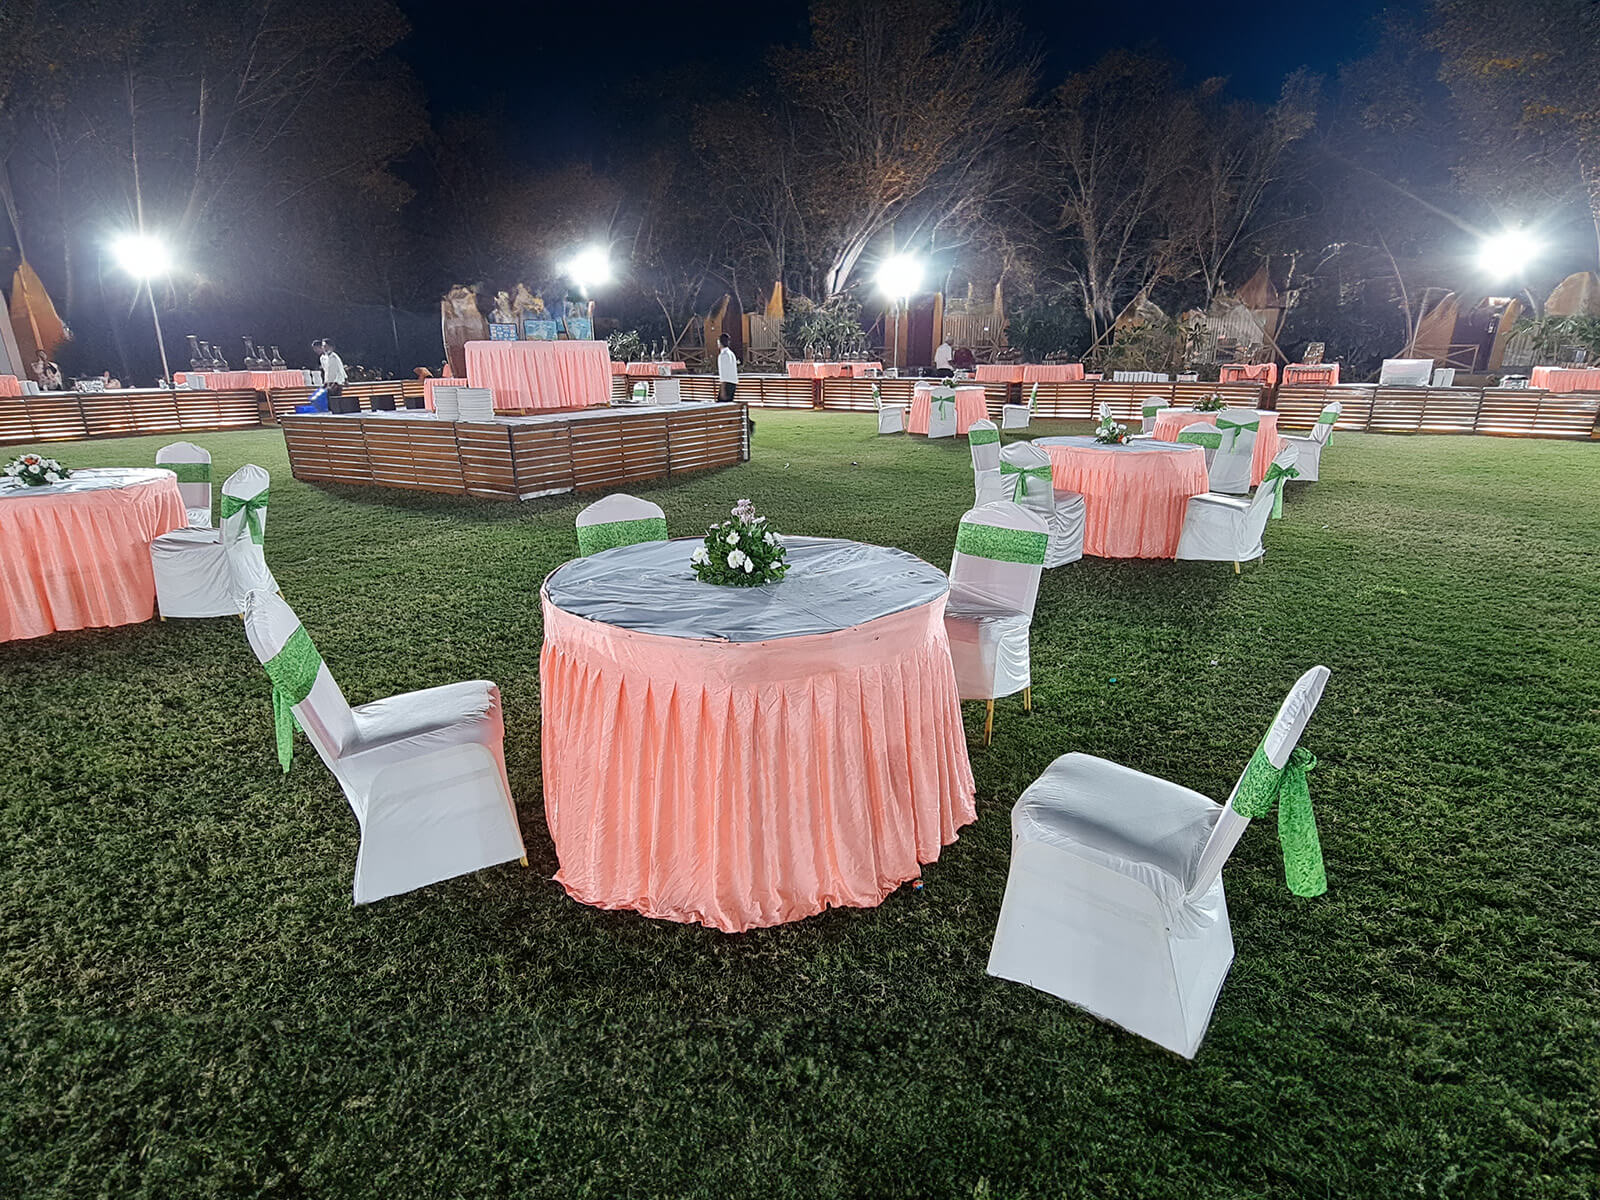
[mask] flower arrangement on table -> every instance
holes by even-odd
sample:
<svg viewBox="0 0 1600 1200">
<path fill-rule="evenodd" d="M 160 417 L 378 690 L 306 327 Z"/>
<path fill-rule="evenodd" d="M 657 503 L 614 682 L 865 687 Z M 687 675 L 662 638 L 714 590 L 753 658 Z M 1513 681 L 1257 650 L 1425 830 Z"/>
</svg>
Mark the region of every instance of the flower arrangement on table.
<svg viewBox="0 0 1600 1200">
<path fill-rule="evenodd" d="M 3 468 L 4 477 L 15 479 L 27 486 L 45 486 L 57 483 L 71 476 L 71 471 L 54 458 L 46 458 L 36 454 L 26 453 L 14 459 Z"/>
<path fill-rule="evenodd" d="M 1193 411 L 1200 412 L 1221 412 L 1227 405 L 1225 398 L 1219 393 L 1213 392 L 1193 405 Z"/>
<path fill-rule="evenodd" d="M 726 586 L 757 586 L 782 579 L 787 571 L 786 552 L 781 536 L 767 528 L 767 518 L 757 515 L 750 499 L 740 499 L 731 511 L 732 519 L 709 527 L 703 545 L 695 550 L 690 561 L 697 577 L 704 582 Z"/>
<path fill-rule="evenodd" d="M 1130 439 L 1130 433 L 1127 426 L 1117 422 L 1112 418 L 1109 404 L 1102 403 L 1099 407 L 1100 422 L 1095 431 L 1095 441 L 1102 444 L 1127 444 Z"/>
</svg>

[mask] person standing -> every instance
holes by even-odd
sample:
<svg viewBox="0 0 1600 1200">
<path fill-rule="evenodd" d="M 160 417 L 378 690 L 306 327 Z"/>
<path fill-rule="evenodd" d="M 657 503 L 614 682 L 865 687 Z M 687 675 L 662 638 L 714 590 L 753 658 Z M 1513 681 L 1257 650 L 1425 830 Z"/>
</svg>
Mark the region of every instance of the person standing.
<svg viewBox="0 0 1600 1200">
<path fill-rule="evenodd" d="M 31 372 L 42 391 L 63 391 L 64 381 L 60 368 L 56 363 L 50 360 L 45 350 L 39 348 L 35 362 L 31 366 Z"/>
<path fill-rule="evenodd" d="M 345 367 L 333 344 L 325 338 L 316 344 L 321 353 L 320 362 L 324 383 L 330 398 L 339 395 L 347 379 Z"/>
<path fill-rule="evenodd" d="M 730 403 L 734 401 L 739 378 L 737 357 L 731 348 L 731 340 L 729 334 L 723 332 L 719 337 L 720 350 L 718 360 L 719 402 Z"/>
<path fill-rule="evenodd" d="M 947 339 L 942 339 L 934 354 L 934 367 L 939 374 L 947 376 L 952 375 L 952 348 Z"/>
</svg>

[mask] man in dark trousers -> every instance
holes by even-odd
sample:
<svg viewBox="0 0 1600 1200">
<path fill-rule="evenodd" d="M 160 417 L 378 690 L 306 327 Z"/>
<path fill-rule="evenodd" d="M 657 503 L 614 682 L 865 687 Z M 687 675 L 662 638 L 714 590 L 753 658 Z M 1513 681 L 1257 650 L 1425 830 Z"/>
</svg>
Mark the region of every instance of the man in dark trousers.
<svg viewBox="0 0 1600 1200">
<path fill-rule="evenodd" d="M 738 380 L 738 361 L 731 347 L 731 340 L 729 334 L 723 332 L 719 337 L 720 350 L 718 356 L 717 371 L 719 383 L 719 402 L 730 403 L 734 401 Z"/>
</svg>

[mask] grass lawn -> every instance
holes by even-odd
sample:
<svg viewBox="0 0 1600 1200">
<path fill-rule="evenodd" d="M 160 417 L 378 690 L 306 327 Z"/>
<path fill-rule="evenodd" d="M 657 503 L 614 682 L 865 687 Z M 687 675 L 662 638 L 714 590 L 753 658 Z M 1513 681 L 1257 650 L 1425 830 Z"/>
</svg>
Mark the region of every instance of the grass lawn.
<svg viewBox="0 0 1600 1200">
<path fill-rule="evenodd" d="M 576 550 L 572 521 L 585 498 L 511 504 L 294 482 L 276 430 L 199 436 L 223 475 L 250 460 L 274 473 L 267 559 L 352 702 L 459 679 L 496 679 L 507 701 L 507 762 L 533 865 L 501 867 L 357 910 L 349 899 L 358 828 L 335 783 L 301 738 L 291 775 L 275 763 L 268 686 L 235 619 L 140 624 L 0 645 L 0 1196 L 1077 1197 L 1593 1197 L 1600 1174 L 1600 447 L 1542 441 L 1336 436 L 1318 485 L 1296 485 L 1257 565 L 1088 560 L 1046 573 L 1034 627 L 1034 712 L 1000 701 L 993 747 L 979 746 L 983 705 L 966 705 L 980 816 L 925 874 L 925 890 L 739 937 L 585 907 L 562 893 L 541 806 L 538 583 Z M 1225 872 L 1238 955 L 1200 1055 L 1192 1065 L 1046 996 L 983 973 L 1008 867 L 1010 804 L 1057 754 L 1088 750 L 1224 797 L 1293 678 L 1318 661 L 1334 673 L 1306 738 L 1331 891 L 1310 902 L 1287 893 L 1271 821 L 1250 829 Z M 784 531 L 882 541 L 944 566 L 972 487 L 965 444 L 874 437 L 872 417 L 761 412 L 750 464 L 639 489 L 665 507 L 674 534 L 694 533 L 746 495 Z M 58 446 L 68 465 L 148 465 L 161 438 Z"/>
</svg>

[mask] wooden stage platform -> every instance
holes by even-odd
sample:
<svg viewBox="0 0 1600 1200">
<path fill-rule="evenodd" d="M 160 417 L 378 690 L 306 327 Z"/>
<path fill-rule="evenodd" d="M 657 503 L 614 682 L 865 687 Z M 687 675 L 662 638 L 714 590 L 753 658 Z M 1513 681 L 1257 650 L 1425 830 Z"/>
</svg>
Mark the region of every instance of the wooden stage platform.
<svg viewBox="0 0 1600 1200">
<path fill-rule="evenodd" d="M 294 476 L 303 481 L 373 485 L 511 500 L 620 486 L 632 482 L 736 464 L 749 458 L 745 406 L 741 404 L 686 403 L 634 408 L 602 408 L 472 422 L 444 420 L 429 412 L 279 415 Z"/>
</svg>

